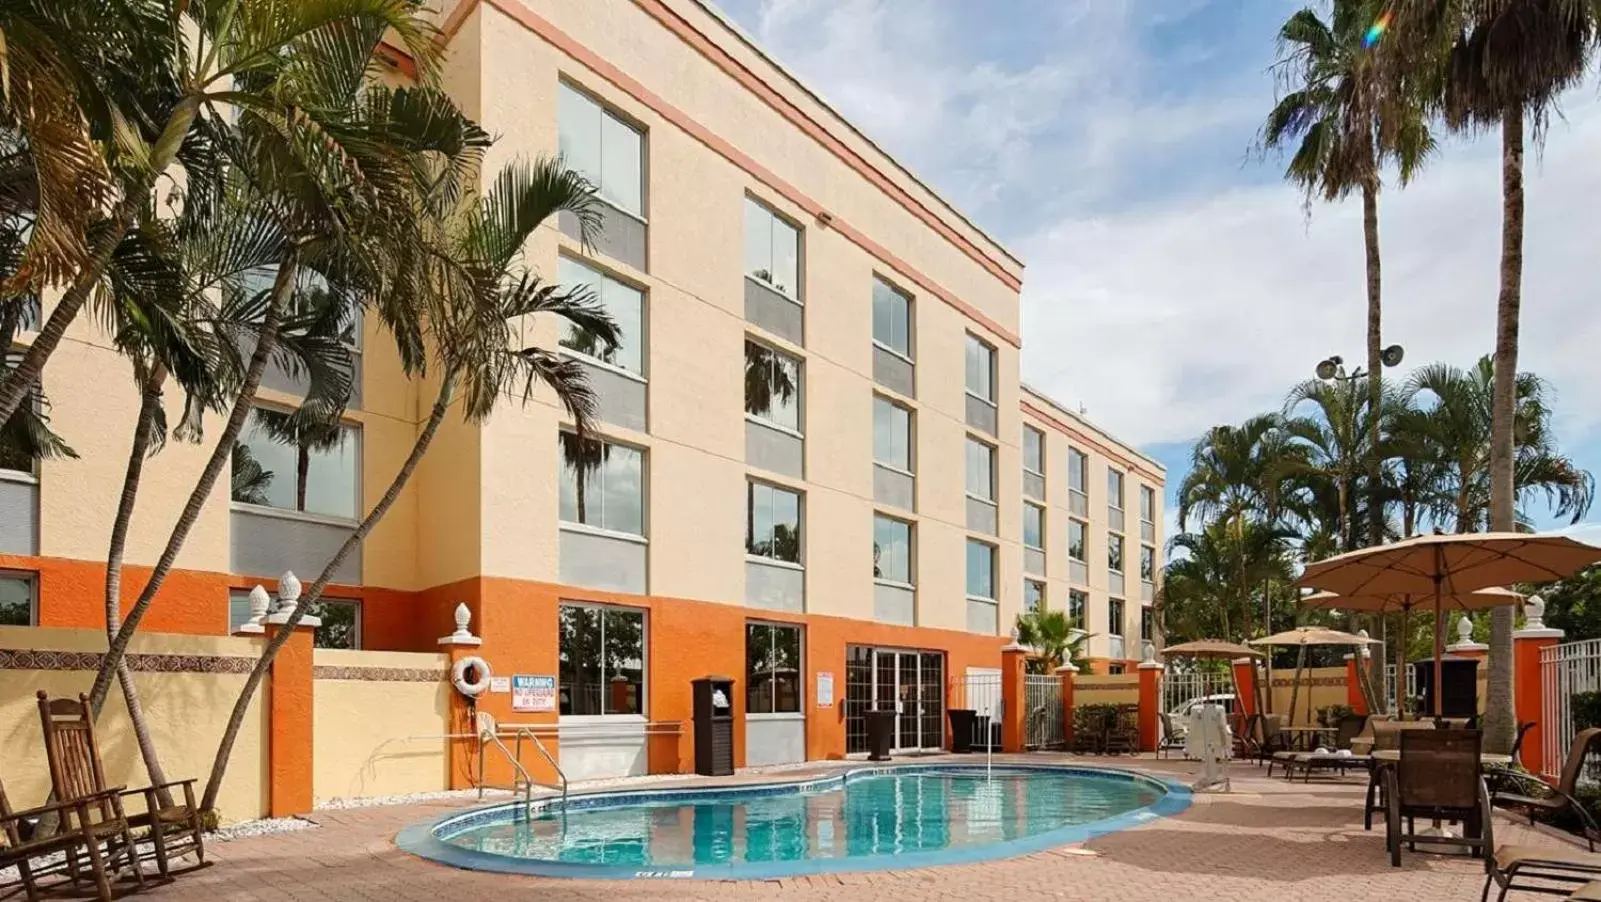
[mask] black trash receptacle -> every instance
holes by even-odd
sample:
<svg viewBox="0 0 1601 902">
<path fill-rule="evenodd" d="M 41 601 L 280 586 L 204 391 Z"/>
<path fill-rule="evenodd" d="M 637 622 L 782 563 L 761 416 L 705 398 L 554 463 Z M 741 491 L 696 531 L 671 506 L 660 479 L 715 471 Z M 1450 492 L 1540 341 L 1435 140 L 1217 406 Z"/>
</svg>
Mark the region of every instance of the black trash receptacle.
<svg viewBox="0 0 1601 902">
<path fill-rule="evenodd" d="M 970 753 L 972 749 L 972 743 L 977 711 L 970 709 L 953 709 L 948 709 L 948 714 L 951 733 L 951 752 L 956 753 Z"/>
<path fill-rule="evenodd" d="M 885 761 L 890 760 L 891 739 L 893 734 L 896 714 L 893 710 L 874 710 L 866 714 L 867 735 L 870 761 Z"/>
</svg>

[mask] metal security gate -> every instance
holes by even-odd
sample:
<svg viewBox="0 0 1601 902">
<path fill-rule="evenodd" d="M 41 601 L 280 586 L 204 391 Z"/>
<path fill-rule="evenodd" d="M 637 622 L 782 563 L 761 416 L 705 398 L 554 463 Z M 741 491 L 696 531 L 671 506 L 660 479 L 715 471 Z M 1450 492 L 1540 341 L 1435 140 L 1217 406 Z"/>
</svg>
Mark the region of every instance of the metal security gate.
<svg viewBox="0 0 1601 902">
<path fill-rule="evenodd" d="M 971 738 L 972 748 L 977 751 L 1001 749 L 1002 710 L 1002 693 L 1001 674 L 998 669 L 970 667 L 954 685 L 958 698 L 952 700 L 950 707 L 973 710 L 975 714 Z"/>
<path fill-rule="evenodd" d="M 1541 649 L 1541 675 L 1543 695 L 1543 707 L 1540 720 L 1543 756 L 1540 766 L 1542 774 L 1549 779 L 1555 780 L 1559 778 L 1575 732 L 1570 703 L 1571 696 L 1576 693 L 1601 691 L 1601 638 L 1555 645 Z"/>
<path fill-rule="evenodd" d="M 1188 705 L 1196 700 L 1219 696 L 1233 696 L 1235 689 L 1232 672 L 1226 671 L 1194 671 L 1185 673 L 1170 671 L 1163 674 L 1161 682 L 1163 689 L 1163 711 L 1183 716 Z M 1183 724 L 1177 723 L 1174 728 L 1182 730 Z M 1232 710 L 1233 706 L 1225 704 L 1225 710 Z"/>
<path fill-rule="evenodd" d="M 1029 750 L 1050 749 L 1060 749 L 1065 747 L 1065 736 L 1060 685 L 1060 679 L 1053 675 L 1028 674 L 1025 678 L 1025 748 Z"/>
</svg>

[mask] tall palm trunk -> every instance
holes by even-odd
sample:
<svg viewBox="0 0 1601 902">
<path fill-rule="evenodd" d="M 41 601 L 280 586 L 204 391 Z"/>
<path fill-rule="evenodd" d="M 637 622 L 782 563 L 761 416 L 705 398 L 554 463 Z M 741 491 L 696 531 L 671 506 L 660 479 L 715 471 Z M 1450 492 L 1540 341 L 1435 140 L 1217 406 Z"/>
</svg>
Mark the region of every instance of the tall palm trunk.
<svg viewBox="0 0 1601 902">
<path fill-rule="evenodd" d="M 1378 227 L 1378 182 L 1375 176 L 1366 180 L 1363 186 L 1364 239 L 1366 259 L 1367 321 L 1367 365 L 1369 432 L 1368 452 L 1366 456 L 1369 499 L 1368 545 L 1373 546 L 1382 544 L 1385 518 L 1381 497 L 1380 414 L 1382 388 L 1381 329 L 1382 325 L 1381 266 Z"/>
<path fill-rule="evenodd" d="M 439 391 L 429 417 L 414 443 L 414 447 L 382 497 L 335 553 L 317 579 L 301 597 L 293 611 L 267 645 L 242 689 L 233 709 L 219 745 L 201 802 L 201 810 L 212 810 L 220 790 L 232 749 L 254 695 L 276 656 L 307 612 L 319 599 L 326 586 L 347 557 L 356 550 L 375 525 L 384 517 L 412 477 L 434 438 L 453 399 L 457 378 L 457 373 L 448 372 L 442 377 Z"/>
<path fill-rule="evenodd" d="M 1503 233 L 1493 381 L 1490 469 L 1491 497 L 1490 530 L 1509 531 L 1515 529 L 1514 434 L 1524 215 L 1523 159 L 1524 153 L 1524 109 L 1520 103 L 1502 113 Z M 1489 656 L 1490 668 L 1485 730 L 1486 749 L 1500 753 L 1509 750 L 1515 737 L 1512 684 L 1513 618 L 1512 608 L 1502 607 L 1492 610 Z"/>
<path fill-rule="evenodd" d="M 161 387 L 165 379 L 165 369 L 157 365 L 141 383 L 141 401 L 124 481 L 112 528 L 108 552 L 104 602 L 108 644 L 114 640 L 121 624 L 121 575 L 126 543 L 144 464 L 149 452 L 162 397 Z M 131 725 L 151 782 L 157 789 L 158 800 L 164 805 L 171 805 L 171 798 L 164 771 L 159 762 L 138 692 L 125 657 L 115 663 L 115 672 L 124 695 Z"/>
<path fill-rule="evenodd" d="M 281 318 L 294 285 L 298 266 L 298 251 L 290 249 L 281 262 L 257 341 L 227 423 L 214 449 L 194 487 L 144 588 L 114 637 L 98 672 L 90 697 L 93 714 L 98 716 L 109 688 L 110 676 L 123 658 L 141 619 L 148 610 L 207 501 L 222 471 L 231 461 L 233 444 L 249 417 L 264 370 L 276 345 Z"/>
</svg>

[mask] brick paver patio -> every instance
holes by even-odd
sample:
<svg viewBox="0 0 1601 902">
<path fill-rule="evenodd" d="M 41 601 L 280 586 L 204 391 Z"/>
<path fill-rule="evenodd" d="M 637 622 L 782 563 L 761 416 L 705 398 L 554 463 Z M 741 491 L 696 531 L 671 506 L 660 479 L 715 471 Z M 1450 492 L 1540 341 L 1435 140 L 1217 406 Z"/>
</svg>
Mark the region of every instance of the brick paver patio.
<svg viewBox="0 0 1601 902">
<path fill-rule="evenodd" d="M 835 875 L 757 882 L 643 880 L 598 882 L 544 879 L 462 871 L 418 859 L 395 848 L 391 838 L 403 826 L 443 814 L 451 805 L 416 805 L 318 812 L 316 829 L 209 845 L 215 865 L 143 894 L 154 900 L 251 900 L 255 902 L 510 900 L 726 900 L 782 897 L 787 900 L 1009 900 L 1226 900 L 1230 902 L 1424 902 L 1477 899 L 1483 880 L 1483 863 L 1452 855 L 1404 854 L 1402 869 L 1389 866 L 1381 828 L 1367 833 L 1361 827 L 1361 801 L 1366 779 L 1357 777 L 1288 784 L 1247 763 L 1233 765 L 1234 793 L 1200 796 L 1186 813 L 1088 842 L 1015 859 L 934 869 Z M 1563 840 L 1505 818 L 1497 818 L 1497 842 L 1556 844 Z M 1189 774 L 1196 767 L 1183 762 L 1121 759 L 1110 763 L 1172 774 Z"/>
</svg>

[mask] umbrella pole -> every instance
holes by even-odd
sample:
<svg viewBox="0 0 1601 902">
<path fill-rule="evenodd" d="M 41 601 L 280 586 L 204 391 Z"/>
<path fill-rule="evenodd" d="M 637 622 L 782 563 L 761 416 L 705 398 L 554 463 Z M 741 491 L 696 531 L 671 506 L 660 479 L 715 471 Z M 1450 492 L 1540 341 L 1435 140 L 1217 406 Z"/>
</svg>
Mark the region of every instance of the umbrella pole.
<svg viewBox="0 0 1601 902">
<path fill-rule="evenodd" d="M 1404 715 L 1407 701 L 1406 694 L 1406 644 L 1409 631 L 1409 620 L 1411 605 L 1409 596 L 1402 607 L 1399 634 L 1395 642 L 1395 651 L 1394 656 L 1396 667 L 1394 683 L 1395 689 L 1395 714 L 1398 719 Z"/>
<path fill-rule="evenodd" d="M 1434 653 L 1433 706 L 1435 719 L 1443 718 L 1442 696 L 1443 690 L 1444 616 L 1440 585 L 1441 581 L 1437 571 L 1435 579 L 1435 620 Z"/>
</svg>

